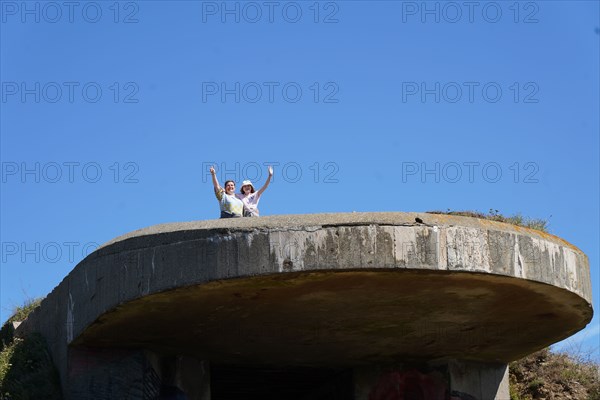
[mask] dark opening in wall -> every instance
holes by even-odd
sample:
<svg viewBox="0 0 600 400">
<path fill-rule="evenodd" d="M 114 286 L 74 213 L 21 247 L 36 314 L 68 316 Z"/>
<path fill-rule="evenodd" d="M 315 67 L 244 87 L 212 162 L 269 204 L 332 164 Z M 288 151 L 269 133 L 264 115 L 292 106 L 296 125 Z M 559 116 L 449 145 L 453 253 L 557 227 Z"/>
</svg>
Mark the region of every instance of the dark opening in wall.
<svg viewBox="0 0 600 400">
<path fill-rule="evenodd" d="M 211 365 L 211 400 L 250 400 L 254 399 L 269 400 L 353 400 L 353 391 L 352 370 L 298 367 L 233 366 L 229 365 Z"/>
</svg>

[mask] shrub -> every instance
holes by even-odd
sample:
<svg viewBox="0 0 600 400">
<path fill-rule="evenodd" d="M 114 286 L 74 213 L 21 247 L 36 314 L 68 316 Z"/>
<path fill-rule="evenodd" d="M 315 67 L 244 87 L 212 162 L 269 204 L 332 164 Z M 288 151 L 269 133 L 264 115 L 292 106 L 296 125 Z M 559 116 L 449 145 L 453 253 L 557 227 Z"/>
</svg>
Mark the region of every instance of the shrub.
<svg viewBox="0 0 600 400">
<path fill-rule="evenodd" d="M 488 213 L 484 213 L 476 211 L 452 211 L 448 209 L 447 211 L 441 211 L 437 210 L 433 211 L 428 211 L 425 213 L 465 216 L 502 222 L 533 229 L 548 233 L 549 231 L 549 224 L 548 220 L 536 218 L 525 217 L 518 213 L 508 217 L 501 214 L 498 210 L 490 209 Z"/>
<path fill-rule="evenodd" d="M 543 349 L 520 360 L 511 363 L 509 367 L 510 392 L 512 400 L 555 399 L 600 400 L 600 365 L 590 359 L 585 360 L 575 355 L 559 352 L 552 352 L 548 349 Z"/>
<path fill-rule="evenodd" d="M 58 373 L 51 359 L 45 339 L 40 334 L 35 333 L 22 338 L 14 337 L 13 322 L 25 320 L 28 314 L 39 305 L 42 299 L 36 299 L 27 302 L 24 306 L 17 308 L 0 330 L 0 400 L 35 400 L 39 399 L 58 400 L 62 399 Z"/>
</svg>

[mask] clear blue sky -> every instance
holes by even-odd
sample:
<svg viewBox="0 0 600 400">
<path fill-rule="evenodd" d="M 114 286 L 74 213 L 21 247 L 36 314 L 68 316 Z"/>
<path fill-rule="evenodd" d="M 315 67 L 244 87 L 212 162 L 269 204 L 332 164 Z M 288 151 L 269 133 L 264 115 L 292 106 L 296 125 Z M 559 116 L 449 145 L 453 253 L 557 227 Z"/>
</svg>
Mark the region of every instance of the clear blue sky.
<svg viewBox="0 0 600 400">
<path fill-rule="evenodd" d="M 29 298 L 47 295 L 87 253 L 98 245 L 126 232 L 160 223 L 217 218 L 218 212 L 207 170 L 211 162 L 238 182 L 248 177 L 265 180 L 267 164 L 275 164 L 275 179 L 261 201 L 262 215 L 357 211 L 498 210 L 505 214 L 521 213 L 534 218 L 549 218 L 551 232 L 578 246 L 589 256 L 596 314 L 600 310 L 599 245 L 599 73 L 600 9 L 597 1 L 474 2 L 328 1 L 273 2 L 127 1 L 66 2 L 1 1 L 1 244 L 0 320 L 5 322 L 14 307 Z M 587 346 L 599 346 L 600 328 L 598 316 L 579 337 Z"/>
</svg>

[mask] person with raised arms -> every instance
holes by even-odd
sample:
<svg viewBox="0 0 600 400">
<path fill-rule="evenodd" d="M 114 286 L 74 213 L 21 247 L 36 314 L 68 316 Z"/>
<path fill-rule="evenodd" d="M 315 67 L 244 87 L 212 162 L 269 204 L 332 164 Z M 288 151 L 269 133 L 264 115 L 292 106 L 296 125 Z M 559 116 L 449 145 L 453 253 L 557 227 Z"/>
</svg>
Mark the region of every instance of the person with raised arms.
<svg viewBox="0 0 600 400">
<path fill-rule="evenodd" d="M 235 194 L 235 182 L 231 180 L 227 180 L 225 183 L 225 188 L 221 187 L 217 179 L 214 166 L 211 166 L 210 171 L 216 197 L 220 205 L 220 218 L 228 218 L 243 217 L 244 204 Z"/>
<path fill-rule="evenodd" d="M 259 215 L 258 204 L 262 193 L 266 190 L 270 183 L 271 179 L 273 175 L 273 168 L 269 165 L 268 170 L 269 175 L 264 185 L 256 192 L 253 185 L 250 180 L 244 180 L 241 187 L 240 193 L 235 195 L 244 203 L 244 217 L 258 217 Z"/>
</svg>

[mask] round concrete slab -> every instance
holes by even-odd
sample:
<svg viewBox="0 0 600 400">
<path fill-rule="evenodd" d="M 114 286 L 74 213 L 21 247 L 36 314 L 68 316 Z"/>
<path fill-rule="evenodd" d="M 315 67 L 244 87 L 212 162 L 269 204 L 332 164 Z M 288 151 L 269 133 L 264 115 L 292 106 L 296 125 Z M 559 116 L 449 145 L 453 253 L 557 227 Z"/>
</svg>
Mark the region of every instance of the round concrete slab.
<svg viewBox="0 0 600 400">
<path fill-rule="evenodd" d="M 235 364 L 243 363 L 285 365 L 338 366 L 451 357 L 484 361 L 509 361 L 568 336 L 585 325 L 590 316 L 589 308 L 579 296 L 547 284 L 489 274 L 436 272 L 399 270 L 395 271 L 354 271 L 295 273 L 222 281 L 167 291 L 127 303 L 102 316 L 81 335 L 75 343 L 96 346 L 141 348 L 167 354 L 185 354 L 216 362 Z"/>
<path fill-rule="evenodd" d="M 410 213 L 354 213 L 250 218 L 161 225 L 137 231 L 110 242 L 84 260 L 68 278 L 67 320 L 72 319 L 69 342 L 74 345 L 144 348 L 168 354 L 187 354 L 214 362 L 292 365 L 352 365 L 399 360 L 451 358 L 507 362 L 567 337 L 585 327 L 592 317 L 588 259 L 579 249 L 554 236 L 501 223 L 465 217 Z"/>
<path fill-rule="evenodd" d="M 67 376 L 68 346 L 114 347 L 145 349 L 164 354 L 188 355 L 215 364 L 265 364 L 319 366 L 343 366 L 444 358 L 497 362 L 508 362 L 582 330 L 592 318 L 589 260 L 579 249 L 559 238 L 545 233 L 491 221 L 465 217 L 412 213 L 350 213 L 284 216 L 203 221 L 152 226 L 115 239 L 88 256 L 53 291 L 17 330 L 42 332 L 64 381 Z"/>
</svg>

